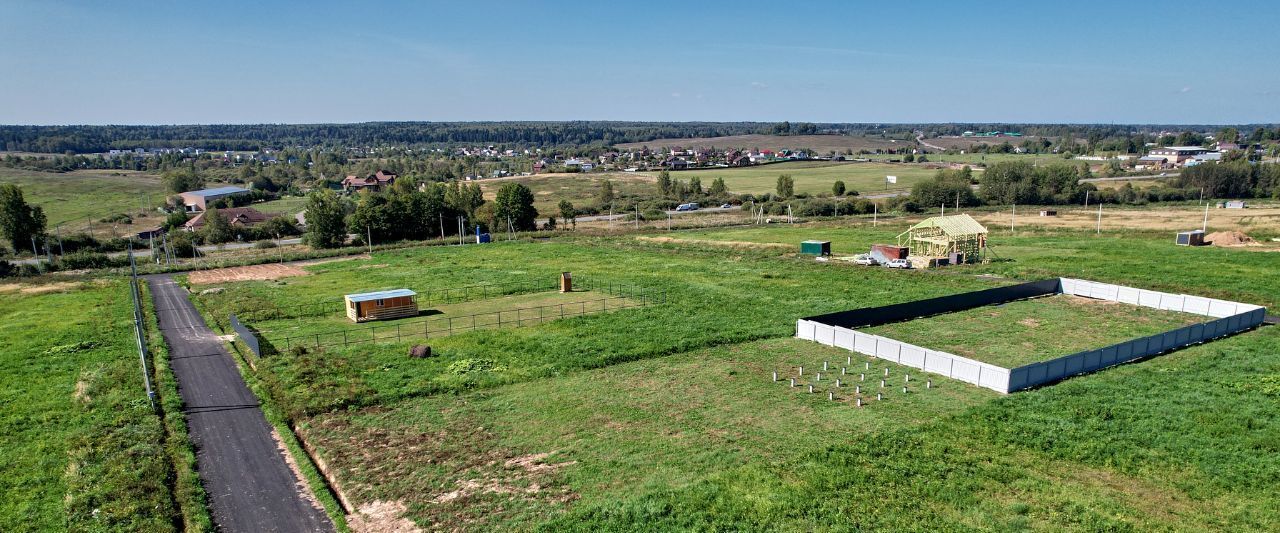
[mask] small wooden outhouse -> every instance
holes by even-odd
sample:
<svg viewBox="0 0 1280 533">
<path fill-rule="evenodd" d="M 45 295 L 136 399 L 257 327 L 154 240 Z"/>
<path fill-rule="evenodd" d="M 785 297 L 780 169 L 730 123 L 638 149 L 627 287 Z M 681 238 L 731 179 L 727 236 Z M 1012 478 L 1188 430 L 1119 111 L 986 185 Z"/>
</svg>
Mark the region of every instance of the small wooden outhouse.
<svg viewBox="0 0 1280 533">
<path fill-rule="evenodd" d="M 415 298 L 416 292 L 408 289 L 390 290 L 344 295 L 347 316 L 355 322 L 417 316 L 420 312 Z"/>
</svg>

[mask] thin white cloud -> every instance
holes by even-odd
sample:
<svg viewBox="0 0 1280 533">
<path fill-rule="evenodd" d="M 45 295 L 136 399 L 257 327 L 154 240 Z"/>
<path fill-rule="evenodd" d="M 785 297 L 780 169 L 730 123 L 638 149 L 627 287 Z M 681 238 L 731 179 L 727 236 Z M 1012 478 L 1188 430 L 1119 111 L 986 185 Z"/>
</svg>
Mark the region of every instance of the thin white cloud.
<svg viewBox="0 0 1280 533">
<path fill-rule="evenodd" d="M 762 82 L 757 81 L 753 81 L 749 83 L 750 87 L 759 89 L 763 89 L 768 87 L 768 85 Z"/>
<path fill-rule="evenodd" d="M 1182 93 L 1188 93 L 1192 91 L 1192 88 L 1188 86 L 1182 88 L 1179 92 Z"/>
<path fill-rule="evenodd" d="M 680 92 L 672 92 L 671 95 L 671 97 L 675 98 L 679 98 L 682 96 Z"/>
</svg>

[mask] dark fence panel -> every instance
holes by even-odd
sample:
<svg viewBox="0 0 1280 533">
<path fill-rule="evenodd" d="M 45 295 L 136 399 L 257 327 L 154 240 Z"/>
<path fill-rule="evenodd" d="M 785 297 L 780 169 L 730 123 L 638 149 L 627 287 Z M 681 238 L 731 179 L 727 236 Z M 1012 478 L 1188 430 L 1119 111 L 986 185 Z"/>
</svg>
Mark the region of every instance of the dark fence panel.
<svg viewBox="0 0 1280 533">
<path fill-rule="evenodd" d="M 239 338 L 243 342 L 249 347 L 256 357 L 261 357 L 262 353 L 259 341 L 256 335 L 240 322 L 235 314 L 231 314 L 229 318 L 231 326 Z"/>
<path fill-rule="evenodd" d="M 808 317 L 803 319 L 827 325 L 848 328 L 869 327 L 945 313 L 956 312 L 988 305 L 1059 293 L 1059 278 L 1049 279 L 935 298 L 877 307 L 863 308 Z"/>
</svg>

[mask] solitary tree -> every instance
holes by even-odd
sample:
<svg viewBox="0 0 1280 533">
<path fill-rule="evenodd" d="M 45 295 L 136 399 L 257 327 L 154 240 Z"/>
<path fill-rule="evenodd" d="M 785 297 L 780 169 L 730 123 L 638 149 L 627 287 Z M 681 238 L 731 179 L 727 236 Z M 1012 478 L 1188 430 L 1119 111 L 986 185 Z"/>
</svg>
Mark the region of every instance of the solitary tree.
<svg viewBox="0 0 1280 533">
<path fill-rule="evenodd" d="M 333 191 L 327 189 L 311 193 L 309 197 L 305 217 L 307 224 L 306 242 L 310 245 L 317 248 L 334 248 L 342 246 L 346 239 L 346 226 L 344 222 L 345 213 L 341 201 Z"/>
<path fill-rule="evenodd" d="M 784 174 L 777 177 L 776 188 L 776 192 L 778 196 L 785 199 L 790 198 L 794 195 L 794 179 L 789 175 Z"/>
<path fill-rule="evenodd" d="M 713 181 L 708 191 L 708 194 L 714 196 L 721 196 L 727 194 L 727 187 L 722 177 L 716 177 Z"/>
<path fill-rule="evenodd" d="M 500 188 L 495 201 L 494 220 L 500 227 L 505 227 L 509 222 L 515 231 L 531 231 L 537 229 L 536 219 L 538 214 L 537 210 L 533 207 L 534 197 L 532 192 L 527 186 L 517 183 L 507 183 Z"/>
<path fill-rule="evenodd" d="M 673 183 L 669 171 L 664 169 L 658 174 L 657 182 L 661 196 L 666 197 L 672 196 L 673 190 Z"/>
<path fill-rule="evenodd" d="M 0 185 L 0 234 L 12 243 L 15 252 L 31 245 L 31 239 L 43 235 L 46 224 L 46 218 L 41 207 L 28 205 L 25 201 L 21 188 L 13 184 Z"/>
<path fill-rule="evenodd" d="M 164 180 L 170 192 L 179 193 L 201 189 L 204 185 L 204 179 L 195 168 L 195 166 L 171 170 L 165 174 Z"/>
<path fill-rule="evenodd" d="M 213 208 L 206 211 L 203 216 L 204 220 L 203 237 L 206 242 L 216 244 L 228 242 L 234 239 L 234 232 L 227 218 L 217 209 Z"/>
<path fill-rule="evenodd" d="M 843 196 L 846 190 L 846 186 L 844 182 L 840 180 L 838 180 L 833 183 L 832 190 L 834 196 Z"/>
<path fill-rule="evenodd" d="M 576 229 L 576 217 L 577 211 L 574 205 L 567 200 L 561 200 L 558 205 L 559 210 L 561 217 L 573 227 Z"/>
<path fill-rule="evenodd" d="M 702 196 L 704 191 L 702 187 L 700 178 L 696 176 L 690 177 L 689 185 L 689 189 L 691 194 L 695 196 Z"/>
<path fill-rule="evenodd" d="M 599 194 L 599 201 L 600 205 L 611 205 L 615 198 L 614 189 L 611 181 L 606 179 L 601 184 Z"/>
</svg>

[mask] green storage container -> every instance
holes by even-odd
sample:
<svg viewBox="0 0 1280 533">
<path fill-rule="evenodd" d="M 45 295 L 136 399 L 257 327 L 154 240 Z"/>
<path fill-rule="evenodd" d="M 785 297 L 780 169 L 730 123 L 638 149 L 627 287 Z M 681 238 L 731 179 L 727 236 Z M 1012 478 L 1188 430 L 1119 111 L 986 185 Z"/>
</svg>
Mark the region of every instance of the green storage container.
<svg viewBox="0 0 1280 533">
<path fill-rule="evenodd" d="M 831 250 L 830 241 L 807 240 L 801 243 L 801 253 L 804 254 L 819 256 L 831 256 Z"/>
</svg>

